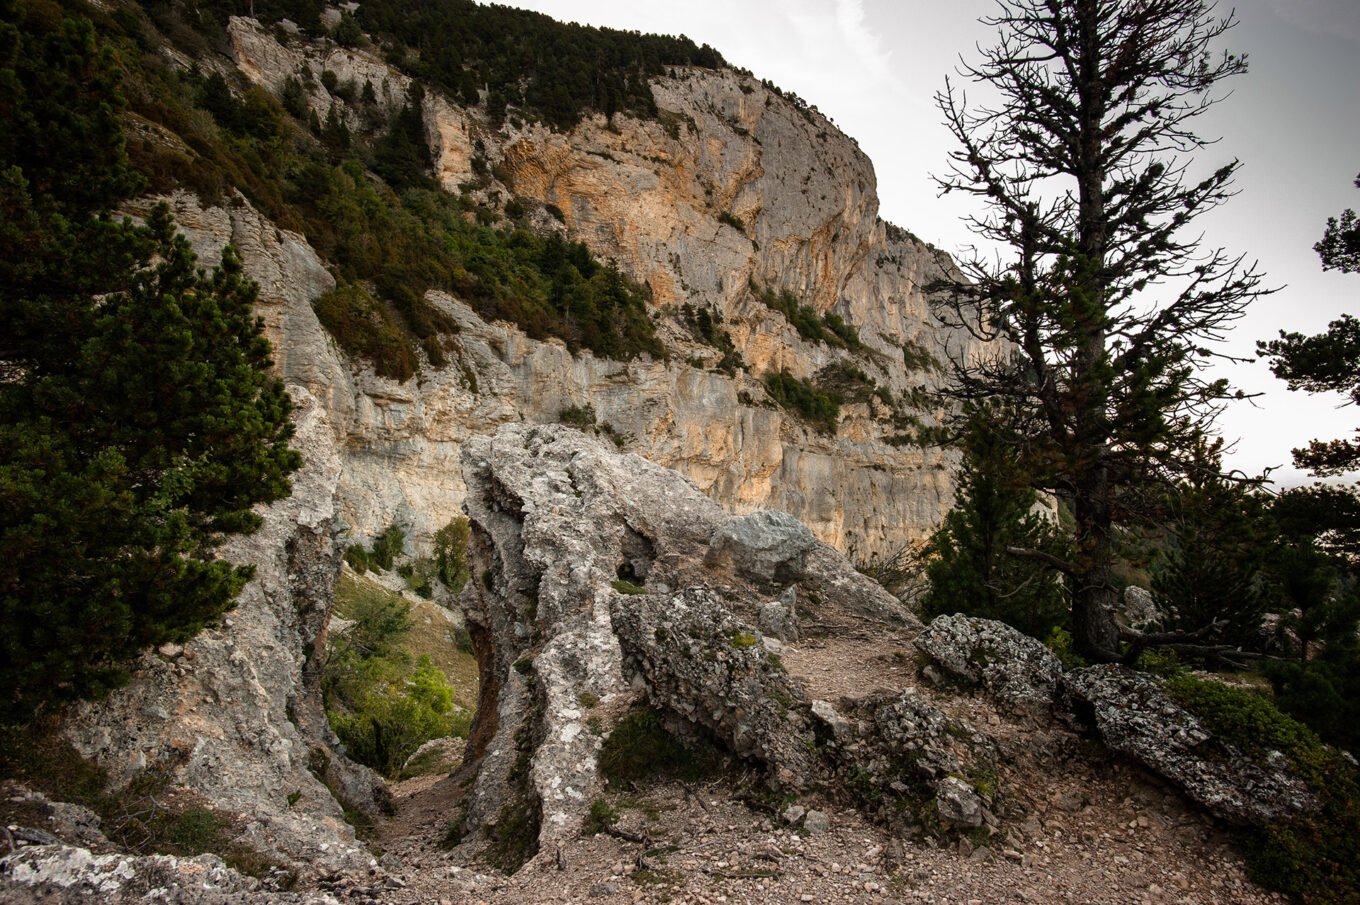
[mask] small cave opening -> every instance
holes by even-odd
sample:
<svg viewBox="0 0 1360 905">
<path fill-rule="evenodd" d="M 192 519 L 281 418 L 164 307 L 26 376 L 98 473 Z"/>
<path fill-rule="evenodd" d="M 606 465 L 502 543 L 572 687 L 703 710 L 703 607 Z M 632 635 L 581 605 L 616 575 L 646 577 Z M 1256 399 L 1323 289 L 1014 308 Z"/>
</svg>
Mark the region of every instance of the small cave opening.
<svg viewBox="0 0 1360 905">
<path fill-rule="evenodd" d="M 616 578 L 640 586 L 645 585 L 650 574 L 656 557 L 655 545 L 652 540 L 629 525 L 625 525 L 619 555 L 619 560 L 616 570 Z"/>
</svg>

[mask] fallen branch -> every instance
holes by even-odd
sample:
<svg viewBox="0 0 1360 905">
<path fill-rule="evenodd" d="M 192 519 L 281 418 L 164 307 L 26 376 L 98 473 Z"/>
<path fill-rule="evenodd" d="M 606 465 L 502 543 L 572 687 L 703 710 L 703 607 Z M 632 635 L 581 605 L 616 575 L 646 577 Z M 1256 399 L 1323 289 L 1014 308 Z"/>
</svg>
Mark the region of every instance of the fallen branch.
<svg viewBox="0 0 1360 905">
<path fill-rule="evenodd" d="M 644 834 L 637 834 L 619 828 L 611 824 L 605 826 L 603 831 L 608 835 L 631 842 L 650 846 L 651 839 Z"/>
</svg>

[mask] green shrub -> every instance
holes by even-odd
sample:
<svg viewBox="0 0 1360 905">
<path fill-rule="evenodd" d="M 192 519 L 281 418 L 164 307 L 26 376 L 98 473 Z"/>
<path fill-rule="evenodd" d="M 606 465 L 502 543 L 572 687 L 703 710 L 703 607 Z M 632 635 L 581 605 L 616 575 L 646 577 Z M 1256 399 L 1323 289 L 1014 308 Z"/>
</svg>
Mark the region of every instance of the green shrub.
<svg viewBox="0 0 1360 905">
<path fill-rule="evenodd" d="M 779 372 L 767 374 L 763 379 L 767 392 L 774 401 L 820 432 L 827 434 L 835 434 L 838 425 L 840 404 L 836 397 L 818 389 L 808 381 L 793 377 L 786 369 Z"/>
<path fill-rule="evenodd" d="M 343 634 L 331 636 L 321 677 L 328 719 L 350 757 L 390 777 L 396 777 L 408 757 L 424 742 L 446 736 L 467 737 L 470 716 L 454 706 L 454 689 L 445 675 L 425 656 L 413 663 L 403 644 L 410 630 L 410 606 L 399 596 L 367 583 L 343 575 L 336 596 L 336 614 L 353 622 Z"/>
<path fill-rule="evenodd" d="M 682 317 L 690 332 L 697 340 L 722 352 L 723 356 L 716 369 L 727 374 L 733 374 L 739 369 L 746 367 L 744 360 L 736 349 L 729 333 L 722 325 L 721 316 L 705 308 L 697 309 L 687 301 L 681 308 Z"/>
<path fill-rule="evenodd" d="M 857 351 L 863 347 L 857 332 L 838 315 L 832 312 L 819 316 L 814 308 L 803 304 L 788 290 L 776 291 L 769 287 L 755 290 L 758 298 L 768 307 L 782 314 L 803 338 L 810 341 Z"/>
<path fill-rule="evenodd" d="M 596 835 L 609 829 L 617 822 L 619 814 L 605 799 L 597 799 L 592 802 L 582 827 L 582 834 L 589 836 Z"/>
<path fill-rule="evenodd" d="M 369 569 L 369 558 L 367 550 L 361 544 L 355 543 L 345 548 L 344 555 L 345 562 L 355 571 L 360 574 L 366 573 Z"/>
<path fill-rule="evenodd" d="M 404 530 L 396 524 L 391 524 L 373 542 L 369 554 L 369 561 L 372 566 L 383 571 L 388 571 L 392 569 L 395 558 L 401 555 L 404 546 L 405 536 Z"/>
<path fill-rule="evenodd" d="M 470 718 L 453 710 L 454 690 L 441 670 L 433 666 L 428 657 L 422 657 L 412 672 L 397 681 L 376 681 L 356 700 L 347 702 L 350 711 L 329 711 L 330 723 L 350 757 L 373 768 L 388 777 L 396 777 L 408 758 L 426 741 L 449 736 L 467 737 Z"/>
<path fill-rule="evenodd" d="M 1184 674 L 1166 681 L 1167 691 L 1177 702 L 1196 715 L 1210 732 L 1264 764 L 1271 751 L 1281 751 L 1322 804 L 1317 814 L 1281 818 L 1260 826 L 1237 831 L 1237 841 L 1246 858 L 1252 878 L 1265 887 L 1301 897 L 1307 902 L 1331 905 L 1355 905 L 1360 902 L 1360 864 L 1354 854 L 1360 850 L 1360 779 L 1355 768 L 1333 749 L 1325 747 L 1310 729 L 1280 712 L 1270 700 L 1261 695 Z"/>
<path fill-rule="evenodd" d="M 437 577 L 437 566 L 434 559 L 429 557 L 417 557 L 398 567 L 398 574 L 405 580 L 406 588 L 424 599 L 432 599 L 434 595 L 434 583 Z"/>
<path fill-rule="evenodd" d="M 1304 725 L 1282 713 L 1268 698 L 1259 693 L 1229 686 L 1217 681 L 1202 679 L 1188 673 L 1182 673 L 1165 680 L 1166 691 L 1179 704 L 1196 715 L 1213 735 L 1231 743 L 1257 759 L 1263 759 L 1269 751 L 1280 751 L 1310 783 L 1320 778 L 1330 755 L 1316 735 Z"/>
<path fill-rule="evenodd" d="M 1001 621 L 1037 639 L 1060 638 L 1070 642 L 1070 635 L 1054 633 L 1067 625 L 1069 608 L 1066 589 L 1058 575 L 1036 561 L 1007 553 L 1009 547 L 1033 548 L 1058 557 L 1064 554 L 1066 541 L 1054 525 L 1034 511 L 1035 493 L 1014 469 L 1007 437 L 997 431 L 985 405 L 970 414 L 954 505 L 924 551 L 929 589 L 920 604 L 922 618 L 928 620 L 944 614 L 959 613 Z"/>
<path fill-rule="evenodd" d="M 466 517 L 460 516 L 455 518 L 434 534 L 434 559 L 438 578 L 450 591 L 456 594 L 460 592 L 470 576 L 468 561 L 468 543 L 470 539 L 470 523 Z"/>
<path fill-rule="evenodd" d="M 592 405 L 588 403 L 583 405 L 571 405 L 560 410 L 559 415 L 560 423 L 582 430 L 592 430 L 596 424 L 596 415 Z"/>
<path fill-rule="evenodd" d="M 361 285 L 339 282 L 336 289 L 315 298 L 313 307 L 320 322 L 346 353 L 370 362 L 378 375 L 404 382 L 414 375 L 419 361 L 412 338 L 397 323 L 388 307 L 376 299 Z"/>
</svg>

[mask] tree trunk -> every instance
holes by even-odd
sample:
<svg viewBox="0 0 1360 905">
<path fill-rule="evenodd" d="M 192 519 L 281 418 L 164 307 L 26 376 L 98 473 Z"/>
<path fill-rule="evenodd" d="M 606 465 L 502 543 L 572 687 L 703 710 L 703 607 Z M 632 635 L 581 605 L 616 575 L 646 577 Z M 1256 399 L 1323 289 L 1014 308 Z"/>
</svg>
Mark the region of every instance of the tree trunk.
<svg viewBox="0 0 1360 905">
<path fill-rule="evenodd" d="M 1118 592 L 1113 579 L 1114 545 L 1110 501 L 1110 490 L 1107 469 L 1097 468 L 1090 485 L 1079 489 L 1074 499 L 1077 528 L 1076 541 L 1082 569 L 1074 578 L 1072 605 L 1073 639 L 1076 652 L 1091 662 L 1111 662 L 1118 659 L 1119 635 L 1115 615 Z"/>
</svg>

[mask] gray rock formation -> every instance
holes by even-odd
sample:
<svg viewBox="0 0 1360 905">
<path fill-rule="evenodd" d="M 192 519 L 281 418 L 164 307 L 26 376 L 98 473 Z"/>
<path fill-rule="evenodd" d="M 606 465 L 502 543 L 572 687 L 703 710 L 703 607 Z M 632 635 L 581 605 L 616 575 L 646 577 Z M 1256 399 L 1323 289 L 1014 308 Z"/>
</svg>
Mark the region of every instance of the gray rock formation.
<svg viewBox="0 0 1360 905">
<path fill-rule="evenodd" d="M 1124 624 L 1131 628 L 1144 630 L 1161 623 L 1165 615 L 1149 591 L 1138 586 L 1130 585 L 1124 589 L 1122 597 L 1122 606 L 1119 614 Z"/>
<path fill-rule="evenodd" d="M 1073 671 L 1063 676 L 1063 693 L 1068 707 L 1078 719 L 1093 725 L 1107 746 L 1136 760 L 1181 788 L 1187 796 L 1218 817 L 1233 824 L 1266 824 L 1280 817 L 1314 811 L 1318 805 L 1303 780 L 1290 769 L 1282 754 L 1267 768 L 1228 743 L 1213 736 L 1196 717 L 1169 698 L 1156 678 L 1116 665 L 1101 665 Z"/>
<path fill-rule="evenodd" d="M 951 676 L 972 686 L 980 687 L 999 701 L 1016 708 L 1037 714 L 1046 712 L 1051 708 L 1062 671 L 1061 665 L 1054 654 L 1044 645 L 1001 622 L 957 614 L 939 616 L 913 641 L 917 648 Z"/>
<path fill-rule="evenodd" d="M 468 756 L 481 762 L 465 823 L 469 836 L 504 854 L 510 827 L 529 837 L 520 859 L 578 832 L 581 818 L 602 785 L 595 768 L 601 737 L 588 729 L 585 700 L 598 701 L 591 712 L 606 732 L 634 703 L 658 707 L 708 732 L 786 789 L 806 788 L 819 774 L 809 703 L 762 644 L 757 622 L 764 591 L 728 571 L 713 571 L 710 541 L 729 517 L 684 477 L 567 427 L 506 425 L 493 436 L 471 440 L 463 451 L 475 579 L 464 593 L 464 603 L 482 666 L 481 698 Z M 832 625 L 870 611 L 905 627 L 916 624 L 901 604 L 823 544 L 814 541 L 796 585 L 817 619 Z M 632 580 L 617 577 L 626 564 Z"/>
<path fill-rule="evenodd" d="M 516 425 L 467 444 L 464 455 L 476 574 L 463 599 L 483 663 L 483 693 L 469 756 L 481 764 L 463 829 L 496 859 L 505 854 L 509 827 L 537 842 L 515 853 L 520 860 L 554 848 L 577 830 L 589 802 L 601 791 L 595 763 L 602 739 L 632 706 L 645 705 L 716 741 L 761 772 L 771 787 L 796 793 L 831 785 L 853 790 L 870 812 L 888 821 L 931 824 L 938 799 L 958 828 L 989 817 L 995 785 L 995 748 L 988 736 L 940 711 L 918 692 L 847 702 L 844 712 L 828 701 L 811 701 L 763 640 L 758 622 L 769 605 L 765 580 L 771 572 L 734 569 L 728 517 L 682 477 L 569 428 Z M 883 620 L 903 628 L 920 628 L 899 603 L 823 544 L 813 542 L 792 586 L 809 618 L 832 631 L 882 630 Z M 644 583 L 614 577 L 625 566 Z M 792 526 L 780 525 L 780 536 L 798 536 Z M 589 730 L 587 702 L 600 734 Z M 648 551 L 639 569 L 638 549 Z"/>
<path fill-rule="evenodd" d="M 762 511 L 728 520 L 716 530 L 710 543 L 710 563 L 714 568 L 734 570 L 744 578 L 768 586 L 785 586 L 797 581 L 802 574 L 805 555 L 816 543 L 812 533 L 794 517 L 782 512 Z"/>
<path fill-rule="evenodd" d="M 806 789 L 818 773 L 811 724 L 800 691 L 790 682 L 778 660 L 768 654 L 746 622 L 736 619 L 723 604 L 723 595 L 709 588 L 691 588 L 671 595 L 621 596 L 613 600 L 613 624 L 623 650 L 625 672 L 643 684 L 649 701 L 708 729 L 741 756 L 767 767 L 775 784 L 786 789 Z"/>
<path fill-rule="evenodd" d="M 86 905 L 95 901 L 107 905 L 130 905 L 154 901 L 166 905 L 338 905 L 338 900 L 326 893 L 295 894 L 264 889 L 259 881 L 239 874 L 213 855 L 184 858 L 161 855 L 94 854 L 87 849 L 57 844 L 25 847 L 0 859 L 0 900 L 11 905 Z"/>
</svg>

